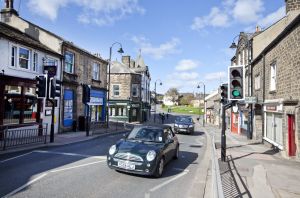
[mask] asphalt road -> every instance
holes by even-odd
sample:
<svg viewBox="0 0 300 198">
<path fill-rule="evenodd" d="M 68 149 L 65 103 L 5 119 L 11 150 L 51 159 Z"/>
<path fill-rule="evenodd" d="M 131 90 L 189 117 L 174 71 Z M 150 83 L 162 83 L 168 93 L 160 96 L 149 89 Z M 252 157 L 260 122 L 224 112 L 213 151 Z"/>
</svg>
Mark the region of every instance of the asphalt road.
<svg viewBox="0 0 300 198">
<path fill-rule="evenodd" d="M 199 176 L 198 174 L 206 147 L 206 137 L 204 133 L 200 131 L 196 129 L 194 135 L 187 135 L 179 134 L 180 148 L 180 156 L 178 160 L 174 160 L 167 164 L 162 178 L 154 178 L 122 173 L 109 169 L 106 163 L 106 154 L 110 146 L 123 136 L 121 135 L 114 135 L 103 137 L 80 143 L 41 150 L 34 150 L 29 152 L 3 156 L 0 156 L 0 197 L 6 196 L 17 197 L 97 197 L 109 198 L 140 197 L 148 198 L 153 197 L 176 198 L 189 197 L 194 188 L 204 188 L 204 186 L 195 186 L 196 180 Z"/>
</svg>

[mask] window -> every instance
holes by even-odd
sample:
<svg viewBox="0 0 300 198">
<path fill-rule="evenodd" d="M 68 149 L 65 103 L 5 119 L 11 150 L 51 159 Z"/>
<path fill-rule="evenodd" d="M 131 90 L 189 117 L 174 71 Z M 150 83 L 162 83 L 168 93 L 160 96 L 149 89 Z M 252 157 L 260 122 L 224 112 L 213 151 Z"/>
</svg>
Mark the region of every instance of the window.
<svg viewBox="0 0 300 198">
<path fill-rule="evenodd" d="M 74 73 L 74 54 L 70 52 L 67 52 L 66 50 L 65 55 L 65 72 L 72 73 Z"/>
<path fill-rule="evenodd" d="M 113 85 L 113 96 L 119 96 L 120 95 L 119 86 L 120 85 Z"/>
<path fill-rule="evenodd" d="M 35 53 L 33 55 L 33 66 L 32 70 L 35 71 L 37 71 L 38 59 L 38 55 L 39 54 Z"/>
<path fill-rule="evenodd" d="M 93 65 L 93 69 L 92 76 L 94 80 L 100 80 L 100 76 L 99 78 L 100 74 L 100 65 L 98 63 L 94 63 Z"/>
<path fill-rule="evenodd" d="M 260 88 L 260 75 L 256 75 L 255 78 L 255 83 L 254 81 L 255 85 L 255 90 L 259 90 Z"/>
<path fill-rule="evenodd" d="M 28 49 L 20 47 L 19 50 L 19 67 L 25 69 L 31 69 L 29 68 L 30 58 L 29 60 L 30 55 L 30 51 Z"/>
<path fill-rule="evenodd" d="M 132 96 L 135 97 L 139 97 L 139 93 L 138 84 L 133 84 L 132 87 Z"/>
<path fill-rule="evenodd" d="M 11 52 L 11 66 L 16 67 L 17 66 L 17 62 L 16 64 L 17 60 L 16 62 L 17 56 L 17 47 L 13 46 L 12 45 Z"/>
<path fill-rule="evenodd" d="M 276 89 L 276 63 L 274 63 L 271 65 L 271 69 L 270 76 L 271 74 L 270 79 L 270 91 L 275 91 Z"/>
</svg>

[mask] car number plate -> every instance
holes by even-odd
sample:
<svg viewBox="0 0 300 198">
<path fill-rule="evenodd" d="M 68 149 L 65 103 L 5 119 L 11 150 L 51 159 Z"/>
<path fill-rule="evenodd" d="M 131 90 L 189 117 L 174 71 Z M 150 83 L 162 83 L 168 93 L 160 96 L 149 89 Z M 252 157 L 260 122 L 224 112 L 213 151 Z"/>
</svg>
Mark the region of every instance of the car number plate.
<svg viewBox="0 0 300 198">
<path fill-rule="evenodd" d="M 135 170 L 135 165 L 129 162 L 123 161 L 118 161 L 118 167 L 129 170 Z"/>
</svg>

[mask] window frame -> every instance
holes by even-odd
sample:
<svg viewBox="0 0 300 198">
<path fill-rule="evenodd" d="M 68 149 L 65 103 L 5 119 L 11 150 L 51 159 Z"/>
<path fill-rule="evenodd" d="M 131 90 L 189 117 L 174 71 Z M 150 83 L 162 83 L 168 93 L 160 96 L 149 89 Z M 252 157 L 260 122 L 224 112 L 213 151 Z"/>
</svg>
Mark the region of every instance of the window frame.
<svg viewBox="0 0 300 198">
<path fill-rule="evenodd" d="M 33 58 L 32 59 L 32 71 L 37 72 L 38 70 L 38 54 L 35 50 L 32 54 Z"/>
<path fill-rule="evenodd" d="M 140 93 L 139 95 L 139 84 L 132 84 L 132 93 L 132 97 L 139 97 Z M 136 94 L 133 94 L 135 92 L 133 90 L 135 89 L 136 87 Z"/>
<path fill-rule="evenodd" d="M 96 62 L 94 62 L 93 65 L 92 75 L 92 79 L 95 80 L 100 81 L 100 64 Z"/>
<path fill-rule="evenodd" d="M 19 52 L 17 53 L 18 57 L 17 60 L 18 64 L 18 68 L 25 70 L 31 70 L 31 56 L 32 50 L 31 50 L 28 48 L 23 46 L 19 46 L 17 51 Z M 28 51 L 28 59 L 24 58 L 20 56 L 20 49 L 23 49 Z M 27 60 L 27 68 L 25 68 L 21 67 L 20 61 L 21 59 L 23 60 Z"/>
<path fill-rule="evenodd" d="M 64 53 L 64 71 L 68 73 L 74 74 L 75 66 L 75 53 L 71 52 L 66 50 Z M 67 54 L 72 55 L 72 62 L 67 62 L 66 56 Z M 66 68 L 66 64 L 70 64 L 71 66 L 71 71 L 67 70 Z"/>
<path fill-rule="evenodd" d="M 114 97 L 119 97 L 120 95 L 120 85 L 118 84 L 112 84 L 112 91 L 113 89 L 112 93 Z M 118 86 L 118 91 L 117 89 L 118 93 L 119 94 L 115 94 L 116 92 L 115 87 Z"/>
<path fill-rule="evenodd" d="M 277 75 L 277 66 L 276 62 L 273 62 L 270 66 L 270 84 L 269 88 L 270 92 L 272 92 L 276 91 Z"/>
</svg>

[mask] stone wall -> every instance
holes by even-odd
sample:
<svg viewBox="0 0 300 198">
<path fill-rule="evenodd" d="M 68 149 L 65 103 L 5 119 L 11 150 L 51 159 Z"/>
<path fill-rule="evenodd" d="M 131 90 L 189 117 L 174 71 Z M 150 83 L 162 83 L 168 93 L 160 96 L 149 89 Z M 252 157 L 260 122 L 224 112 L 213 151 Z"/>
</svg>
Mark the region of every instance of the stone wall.
<svg viewBox="0 0 300 198">
<path fill-rule="evenodd" d="M 128 100 L 128 99 L 131 95 L 131 90 L 132 78 L 131 74 L 111 74 L 110 81 L 110 99 L 115 100 Z M 116 85 L 120 85 L 119 90 L 120 91 L 120 95 L 118 96 L 114 96 L 113 93 L 113 87 L 114 83 Z"/>
</svg>

